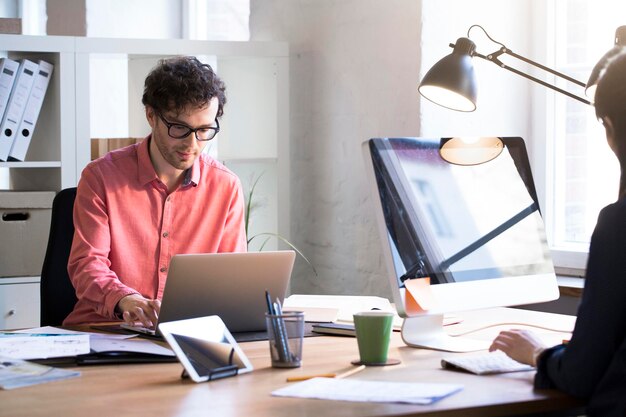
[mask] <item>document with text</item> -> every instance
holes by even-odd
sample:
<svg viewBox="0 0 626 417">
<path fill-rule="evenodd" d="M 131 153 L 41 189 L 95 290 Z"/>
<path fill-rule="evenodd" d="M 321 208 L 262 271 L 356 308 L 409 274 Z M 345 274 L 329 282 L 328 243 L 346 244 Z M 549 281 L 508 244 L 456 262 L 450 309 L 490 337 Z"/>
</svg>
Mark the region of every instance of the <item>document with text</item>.
<svg viewBox="0 0 626 417">
<path fill-rule="evenodd" d="M 413 383 L 376 381 L 352 379 L 320 378 L 314 378 L 306 381 L 287 386 L 272 392 L 272 396 L 308 398 L 362 402 L 389 402 L 428 405 L 462 390 L 464 386 L 457 384 L 431 383 Z"/>
</svg>

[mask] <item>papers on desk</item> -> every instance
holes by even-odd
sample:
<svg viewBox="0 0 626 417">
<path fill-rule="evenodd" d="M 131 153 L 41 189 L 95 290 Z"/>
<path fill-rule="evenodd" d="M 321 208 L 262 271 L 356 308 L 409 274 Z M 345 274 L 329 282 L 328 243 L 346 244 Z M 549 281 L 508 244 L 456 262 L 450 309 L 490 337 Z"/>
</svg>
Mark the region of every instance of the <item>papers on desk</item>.
<svg viewBox="0 0 626 417">
<path fill-rule="evenodd" d="M 83 365 L 109 363 L 175 362 L 177 358 L 172 350 L 147 340 L 126 340 L 137 336 L 90 332 L 80 332 L 52 327 L 41 327 L 10 333 L 13 338 L 7 341 L 7 350 L 2 349 L 3 340 L 0 336 L 0 355 L 23 359 L 31 359 L 43 364 L 53 365 L 70 364 Z M 20 347 L 21 351 L 16 349 L 17 340 L 23 343 Z M 70 343 L 80 339 L 80 345 Z M 9 342 L 12 350 L 8 350 Z"/>
<path fill-rule="evenodd" d="M 91 340 L 100 338 L 109 339 L 127 339 L 137 337 L 137 334 L 116 334 L 96 332 L 86 332 L 70 330 L 51 326 L 46 326 L 42 327 L 34 328 L 13 331 L 13 333 L 40 334 L 42 333 L 47 334 L 75 334 L 89 335 Z"/>
<path fill-rule="evenodd" d="M 48 382 L 76 377 L 80 375 L 80 372 L 76 371 L 60 369 L 33 363 L 18 359 L 4 357 L 0 357 L 0 388 L 6 390 Z"/>
<path fill-rule="evenodd" d="M 139 353 L 149 355 L 160 355 L 175 358 L 174 352 L 170 349 L 157 344 L 148 340 L 131 340 L 133 341 L 114 339 L 98 338 L 91 341 L 91 350 L 95 353 L 118 352 Z"/>
<path fill-rule="evenodd" d="M 76 334 L 18 333 L 0 333 L 0 356 L 8 357 L 18 359 L 41 359 L 70 356 L 74 356 L 90 352 L 89 335 Z"/>
<path fill-rule="evenodd" d="M 395 306 L 390 303 L 388 299 L 374 296 L 323 295 L 311 295 L 295 294 L 288 297 L 284 300 L 283 307 L 283 311 L 303 311 L 305 314 L 305 322 L 313 322 L 324 323 L 328 322 L 349 324 L 353 322 L 353 315 L 359 312 L 373 310 L 389 311 L 394 313 L 393 328 L 396 331 L 400 331 L 402 327 L 404 319 L 398 315 Z M 458 316 L 453 314 L 445 314 L 443 324 L 444 326 L 456 324 L 463 320 Z"/>
<path fill-rule="evenodd" d="M 322 399 L 329 400 L 338 400 L 360 402 L 389 402 L 428 405 L 462 390 L 464 386 L 457 384 L 388 382 L 351 379 L 321 378 L 314 378 L 303 382 L 290 385 L 272 392 L 272 396 Z"/>
<path fill-rule="evenodd" d="M 395 308 L 391 304 L 387 299 L 381 297 L 369 296 L 320 295 L 311 295 L 295 294 L 285 298 L 282 309 L 291 311 L 296 310 L 305 311 L 305 321 L 310 322 L 326 322 L 337 321 L 352 322 L 354 313 L 372 310 L 378 310 L 396 312 Z M 317 308 L 318 314 L 314 313 Z M 312 314 L 307 314 L 308 310 Z M 326 314 L 321 313 L 326 310 Z"/>
<path fill-rule="evenodd" d="M 300 311 L 304 313 L 305 322 L 322 323 L 331 323 L 337 320 L 339 311 L 339 309 L 337 308 L 319 307 L 293 306 L 291 307 L 283 307 L 283 312 L 291 312 Z"/>
</svg>

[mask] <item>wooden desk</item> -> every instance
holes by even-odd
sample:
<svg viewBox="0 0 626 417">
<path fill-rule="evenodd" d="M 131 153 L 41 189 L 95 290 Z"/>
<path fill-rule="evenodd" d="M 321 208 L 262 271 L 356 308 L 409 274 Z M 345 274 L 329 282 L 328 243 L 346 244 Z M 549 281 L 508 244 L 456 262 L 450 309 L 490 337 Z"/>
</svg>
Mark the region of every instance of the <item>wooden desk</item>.
<svg viewBox="0 0 626 417">
<path fill-rule="evenodd" d="M 174 364 L 115 365 L 80 367 L 82 377 L 8 391 L 0 391 L 0 416 L 55 416 L 78 417 L 108 415 L 113 416 L 273 416 L 409 416 L 503 416 L 572 410 L 582 415 L 581 404 L 570 397 L 552 390 L 536 391 L 532 388 L 533 371 L 492 376 L 480 376 L 444 370 L 440 366 L 440 358 L 448 353 L 411 348 L 404 345 L 398 333 L 394 333 L 389 355 L 402 361 L 400 365 L 382 368 L 370 367 L 351 378 L 400 381 L 454 382 L 464 384 L 464 390 L 429 406 L 398 404 L 360 403 L 270 397 L 269 392 L 286 385 L 286 377 L 302 374 L 341 372 L 351 368 L 350 361 L 359 357 L 356 339 L 348 337 L 314 337 L 305 339 L 302 368 L 287 370 L 270 368 L 268 345 L 266 341 L 242 343 L 242 347 L 255 367 L 252 373 L 201 384 L 180 379 L 181 365 Z M 464 322 L 451 328 L 455 333 L 492 323 L 518 321 L 562 328 L 572 328 L 572 317 L 512 309 L 491 309 L 462 315 Z M 490 328 L 471 335 L 476 338 L 490 339 L 502 328 Z M 564 335 L 552 333 L 552 337 L 558 340 Z"/>
</svg>

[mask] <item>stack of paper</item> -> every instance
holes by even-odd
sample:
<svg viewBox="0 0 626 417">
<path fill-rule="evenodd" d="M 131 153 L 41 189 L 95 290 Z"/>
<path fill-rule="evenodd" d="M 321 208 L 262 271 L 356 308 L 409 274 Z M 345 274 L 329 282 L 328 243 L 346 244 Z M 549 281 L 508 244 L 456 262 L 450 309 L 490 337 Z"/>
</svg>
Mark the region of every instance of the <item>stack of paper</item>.
<svg viewBox="0 0 626 417">
<path fill-rule="evenodd" d="M 48 366 L 32 363 L 19 359 L 0 357 L 0 388 L 6 390 L 48 382 L 76 377 L 80 375 L 80 372 L 55 368 Z"/>
<path fill-rule="evenodd" d="M 89 353 L 90 349 L 89 336 L 82 334 L 48 334 L 26 333 L 0 333 L 0 356 L 22 359 L 41 359 L 72 356 Z"/>
<path fill-rule="evenodd" d="M 33 346 L 28 359 L 34 359 L 38 362 L 50 365 L 61 364 L 72 364 L 121 363 L 156 362 L 176 362 L 176 356 L 172 350 L 147 340 L 126 340 L 136 337 L 136 335 L 126 335 L 90 332 L 77 332 L 49 326 L 44 327 L 16 331 L 13 335 L 28 338 L 35 344 L 39 341 L 40 348 L 37 352 Z M 66 337 L 66 343 L 62 346 L 58 346 L 53 355 L 49 352 L 44 352 L 42 344 L 52 336 L 56 336 L 62 342 L 62 337 Z M 87 339 L 87 347 L 81 347 L 80 351 L 71 351 L 68 341 L 76 338 Z M 4 354 L 1 348 L 2 339 L 0 337 L 0 355 Z M 61 347 L 66 351 L 61 351 Z"/>
<path fill-rule="evenodd" d="M 328 321 L 349 322 L 353 322 L 353 314 L 364 311 L 375 310 L 387 311 L 396 313 L 395 309 L 387 299 L 381 297 L 369 296 L 326 295 L 312 295 L 294 294 L 284 300 L 283 308 L 290 311 L 297 310 L 305 311 L 305 321 L 311 321 L 324 322 Z M 307 314 L 307 311 L 315 311 L 331 311 L 332 320 L 328 320 L 329 315 L 311 314 Z M 401 326 L 402 320 L 398 316 L 393 325 Z"/>
</svg>

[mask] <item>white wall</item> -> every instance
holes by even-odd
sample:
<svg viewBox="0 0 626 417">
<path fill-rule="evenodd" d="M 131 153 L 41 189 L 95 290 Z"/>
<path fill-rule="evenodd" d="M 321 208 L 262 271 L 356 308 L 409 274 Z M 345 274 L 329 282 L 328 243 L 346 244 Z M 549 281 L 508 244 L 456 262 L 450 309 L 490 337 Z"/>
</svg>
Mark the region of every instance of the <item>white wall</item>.
<svg viewBox="0 0 626 417">
<path fill-rule="evenodd" d="M 109 0 L 105 1 L 99 0 L 87 0 L 86 4 L 87 22 L 87 36 L 113 38 L 133 38 L 148 39 L 153 38 L 160 39 L 181 38 L 182 29 L 181 0 Z"/>
<path fill-rule="evenodd" d="M 175 39 L 180 38 L 211 40 L 248 40 L 248 24 L 249 4 L 247 0 L 87 0 L 86 4 L 87 36 L 105 38 Z M 93 54 L 90 61 L 91 137 L 96 138 L 141 137 L 147 134 L 148 130 L 139 96 L 139 102 L 133 96 L 129 97 L 128 61 L 126 55 Z M 198 57 L 204 62 L 216 67 L 213 57 Z M 157 63 L 150 60 L 145 69 L 146 73 Z M 111 124 L 110 119 L 115 119 L 117 123 Z M 143 82 L 137 88 L 143 89 Z"/>
<path fill-rule="evenodd" d="M 285 40 L 290 43 L 291 105 L 291 168 L 292 212 L 291 238 L 313 263 L 319 272 L 317 277 L 300 261 L 292 280 L 292 293 L 375 294 L 389 296 L 369 192 L 365 181 L 360 145 L 369 138 L 388 135 L 414 136 L 419 134 L 419 101 L 417 97 L 419 59 L 420 3 L 412 0 L 252 0 L 251 5 L 251 40 Z"/>
<path fill-rule="evenodd" d="M 472 23 L 482 23 L 495 38 L 521 53 L 527 48 L 529 2 L 522 0 L 508 1 L 414 0 L 251 0 L 251 40 L 282 40 L 290 43 L 291 104 L 292 194 L 292 241 L 309 257 L 320 273 L 316 278 L 302 262 L 296 269 L 292 282 L 292 293 L 316 293 L 390 295 L 381 253 L 381 244 L 375 226 L 370 192 L 365 181 L 360 145 L 367 138 L 382 136 L 405 136 L 461 134 L 491 134 L 525 136 L 528 130 L 528 82 L 487 62 L 476 64 L 481 74 L 479 111 L 470 115 L 461 115 L 420 101 L 417 91 L 420 75 L 439 59 L 451 51 L 447 44 L 464 35 Z M 484 10 L 495 10 L 488 17 Z M 503 91 L 511 91 L 509 98 Z"/>
<path fill-rule="evenodd" d="M 86 5 L 87 36 L 105 38 L 136 38 L 159 39 L 180 38 L 182 33 L 182 11 L 181 0 L 106 0 L 87 0 Z M 128 70 L 127 57 L 123 55 L 100 54 L 91 56 L 90 65 L 90 100 L 91 138 L 101 138 L 130 137 L 129 126 Z M 110 124 L 111 118 L 117 121 Z M 142 103 L 136 103 L 137 108 Z"/>
<path fill-rule="evenodd" d="M 249 40 L 249 21 L 250 7 L 249 0 L 183 0 L 182 4 L 183 8 L 183 37 L 188 39 L 211 40 L 230 40 L 245 41 Z"/>
</svg>

